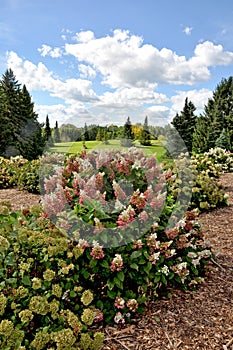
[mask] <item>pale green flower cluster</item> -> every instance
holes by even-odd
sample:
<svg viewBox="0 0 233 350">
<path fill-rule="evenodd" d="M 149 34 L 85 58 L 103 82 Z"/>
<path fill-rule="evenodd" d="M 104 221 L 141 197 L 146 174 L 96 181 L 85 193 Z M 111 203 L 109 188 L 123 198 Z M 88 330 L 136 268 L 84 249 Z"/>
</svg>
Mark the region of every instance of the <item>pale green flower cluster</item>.
<svg viewBox="0 0 233 350">
<path fill-rule="evenodd" d="M 21 297 L 19 298 L 24 298 L 28 296 L 29 292 L 28 289 L 22 286 L 19 286 L 16 292 L 17 294 L 17 296 Z"/>
<path fill-rule="evenodd" d="M 83 248 L 79 246 L 75 246 L 72 251 L 75 257 L 75 259 L 77 259 L 83 254 L 84 250 Z"/>
<path fill-rule="evenodd" d="M 88 333 L 82 333 L 80 338 L 80 342 L 79 344 L 81 348 L 81 349 L 85 350 L 86 349 L 97 350 L 102 348 L 104 339 L 104 334 L 99 332 L 94 333 L 94 337 L 93 341 Z"/>
<path fill-rule="evenodd" d="M 78 318 L 74 313 L 69 310 L 62 310 L 60 314 L 61 314 L 62 318 L 68 323 L 68 325 L 74 329 L 76 330 L 74 331 L 80 331 L 82 329 L 82 325 Z"/>
<path fill-rule="evenodd" d="M 29 306 L 29 310 L 30 310 L 35 313 L 43 315 L 46 315 L 50 310 L 48 301 L 46 297 L 38 296 L 33 296 L 30 301 Z"/>
<path fill-rule="evenodd" d="M 46 332 L 42 332 L 44 331 L 36 333 L 34 340 L 31 342 L 30 347 L 36 350 L 40 350 L 43 349 L 50 340 L 50 335 Z"/>
<path fill-rule="evenodd" d="M 61 288 L 59 284 L 55 284 L 53 285 L 52 286 L 52 291 L 53 295 L 54 295 L 59 298 L 62 296 L 62 286 Z"/>
<path fill-rule="evenodd" d="M 85 290 L 82 295 L 81 298 L 81 302 L 86 306 L 88 306 L 93 300 L 93 293 L 89 290 Z"/>
<path fill-rule="evenodd" d="M 56 274 L 55 272 L 50 269 L 48 269 L 43 273 L 43 277 L 45 281 L 51 281 L 55 278 Z"/>
<path fill-rule="evenodd" d="M 76 338 L 73 332 L 70 328 L 65 328 L 61 330 L 60 331 L 51 333 L 51 339 L 56 342 L 57 348 L 57 350 L 68 350 L 72 349 L 72 344 L 73 346 L 76 341 Z"/>
<path fill-rule="evenodd" d="M 35 276 L 32 280 L 33 284 L 32 282 L 32 289 L 36 290 L 40 288 L 41 288 L 42 284 L 42 283 L 41 279 L 40 279 L 36 277 Z"/>
<path fill-rule="evenodd" d="M 23 276 L 26 270 L 27 271 L 28 271 L 30 267 L 31 264 L 29 263 L 21 262 L 19 265 L 20 272 Z"/>
<path fill-rule="evenodd" d="M 49 304 L 49 310 L 51 313 L 52 318 L 54 319 L 58 318 L 58 313 L 60 305 L 59 301 L 58 301 L 54 299 L 55 300 L 52 300 Z"/>
<path fill-rule="evenodd" d="M 0 326 L 0 348 L 3 349 L 10 349 L 17 348 L 17 350 L 19 346 L 22 342 L 24 336 L 24 332 L 19 330 L 18 328 L 14 328 L 14 326 L 13 322 L 5 319 L 1 321 Z"/>
<path fill-rule="evenodd" d="M 26 323 L 30 322 L 33 318 L 34 316 L 32 312 L 33 311 L 31 311 L 27 309 L 25 310 L 24 310 L 19 313 L 19 317 L 20 317 L 22 323 Z"/>
<path fill-rule="evenodd" d="M 84 310 L 82 316 L 81 314 L 81 318 L 82 322 L 86 324 L 87 325 L 92 325 L 93 321 L 94 321 L 95 317 L 96 316 L 94 311 L 92 309 L 88 308 Z"/>
<path fill-rule="evenodd" d="M 5 310 L 7 299 L 2 292 L 1 294 L 0 292 L 0 315 L 3 315 Z"/>
</svg>

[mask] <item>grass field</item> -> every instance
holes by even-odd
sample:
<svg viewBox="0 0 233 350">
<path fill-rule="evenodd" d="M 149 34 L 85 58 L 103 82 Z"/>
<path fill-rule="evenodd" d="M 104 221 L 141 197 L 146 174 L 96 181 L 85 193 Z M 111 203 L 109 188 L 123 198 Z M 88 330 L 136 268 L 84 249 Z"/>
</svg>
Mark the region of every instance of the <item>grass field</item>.
<svg viewBox="0 0 233 350">
<path fill-rule="evenodd" d="M 143 146 L 137 141 L 135 141 L 135 147 L 141 148 L 145 155 L 152 155 L 152 154 L 156 155 L 157 160 L 161 162 L 165 158 L 166 150 L 159 141 L 155 140 L 152 141 L 152 146 Z M 53 145 L 55 146 L 50 148 L 50 151 L 54 152 L 70 154 L 76 154 L 80 152 L 83 148 L 83 143 L 84 142 L 81 141 L 77 142 L 73 142 L 57 143 Z M 87 148 L 87 151 L 94 149 L 123 149 L 125 148 L 121 146 L 120 141 L 120 140 L 113 139 L 115 140 L 109 140 L 109 144 L 104 144 L 103 142 L 99 141 L 86 141 L 85 144 Z"/>
</svg>

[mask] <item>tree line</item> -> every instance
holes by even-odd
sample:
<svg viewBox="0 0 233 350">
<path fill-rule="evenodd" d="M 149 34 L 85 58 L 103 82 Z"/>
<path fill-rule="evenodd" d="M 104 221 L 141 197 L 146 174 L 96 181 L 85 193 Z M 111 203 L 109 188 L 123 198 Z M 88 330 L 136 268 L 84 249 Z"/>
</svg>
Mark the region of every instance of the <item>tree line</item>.
<svg viewBox="0 0 233 350">
<path fill-rule="evenodd" d="M 139 140 L 140 143 L 145 146 L 150 146 L 153 139 L 157 139 L 161 134 L 173 141 L 174 146 L 178 152 L 183 151 L 184 146 L 191 153 L 203 153 L 213 147 L 218 146 L 229 150 L 233 150 L 233 77 L 231 76 L 227 79 L 222 79 L 213 93 L 213 97 L 209 99 L 201 115 L 195 115 L 196 108 L 192 101 L 185 99 L 183 110 L 175 115 L 171 123 L 165 126 L 150 126 L 146 115 L 143 123 L 138 123 L 133 126 L 129 116 L 123 126 L 113 125 L 101 126 L 93 124 L 88 125 L 85 123 L 84 127 L 77 127 L 71 124 L 64 124 L 59 127 L 57 121 L 54 128 L 50 128 L 50 122 L 47 114 L 45 123 L 38 123 L 38 116 L 34 110 L 34 104 L 28 91 L 25 85 L 22 86 L 17 80 L 12 70 L 8 68 L 0 81 L 0 156 L 9 157 L 21 154 L 25 158 L 30 160 L 36 158 L 43 153 L 46 147 L 51 147 L 53 143 L 66 142 L 98 140 L 107 143 L 112 139 L 120 138 L 122 146 L 133 146 L 135 140 Z M 181 136 L 183 143 L 178 142 Z M 177 136 L 177 130 L 180 137 Z"/>
</svg>

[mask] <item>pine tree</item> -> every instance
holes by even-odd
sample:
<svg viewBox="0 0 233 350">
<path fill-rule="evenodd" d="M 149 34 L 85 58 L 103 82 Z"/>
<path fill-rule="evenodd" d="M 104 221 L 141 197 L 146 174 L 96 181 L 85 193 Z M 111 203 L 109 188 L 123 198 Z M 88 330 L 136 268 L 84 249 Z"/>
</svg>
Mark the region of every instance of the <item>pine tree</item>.
<svg viewBox="0 0 233 350">
<path fill-rule="evenodd" d="M 143 127 L 141 131 L 140 137 L 139 142 L 140 140 L 141 145 L 148 146 L 152 145 L 151 144 L 151 136 L 149 130 L 148 122 L 148 118 L 146 115 Z"/>
<path fill-rule="evenodd" d="M 187 97 L 186 96 L 184 108 L 179 115 L 178 112 L 171 123 L 176 129 L 180 136 L 183 140 L 186 146 L 187 149 L 191 154 L 192 150 L 193 136 L 195 128 L 196 122 L 196 116 L 193 114 L 196 109 L 194 105 L 190 100 L 189 102 Z"/>
<path fill-rule="evenodd" d="M 96 136 L 96 140 L 99 141 L 103 140 L 102 139 L 102 136 L 101 129 L 102 128 L 98 127 L 98 131 Z"/>
<path fill-rule="evenodd" d="M 48 115 L 47 114 L 46 119 L 44 133 L 45 142 L 50 146 L 53 144 L 52 135 L 51 126 L 50 128 L 50 123 Z"/>
<path fill-rule="evenodd" d="M 61 142 L 60 133 L 58 126 L 58 122 L 56 120 L 55 125 L 53 139 L 55 143 L 57 143 Z"/>
<path fill-rule="evenodd" d="M 195 153 L 203 153 L 207 151 L 208 151 L 208 133 L 207 131 L 209 126 L 208 119 L 201 115 L 202 116 L 197 117 L 196 122 L 196 127 L 193 136 L 193 142 L 192 151 Z"/>
<path fill-rule="evenodd" d="M 224 128 L 221 133 L 218 139 L 216 140 L 215 145 L 217 147 L 224 148 L 222 149 L 230 150 L 231 146 L 230 148 L 230 141 L 229 136 L 225 128 Z"/>
<path fill-rule="evenodd" d="M 42 126 L 37 119 L 38 115 L 34 111 L 34 105 L 25 85 L 24 85 L 22 89 L 15 76 L 12 70 L 8 69 L 3 76 L 0 82 L 0 121 L 1 125 L 0 134 L 0 154 L 6 157 L 14 156 L 20 154 L 24 157 L 30 160 L 35 158 L 43 153 L 44 142 L 42 134 Z"/>
<path fill-rule="evenodd" d="M 218 85 L 213 93 L 213 97 L 207 101 L 209 102 L 205 107 L 204 114 L 207 119 L 208 117 L 208 129 L 206 130 L 208 133 L 208 149 L 214 147 L 217 140 L 220 136 L 224 128 L 230 136 L 231 147 L 233 140 L 233 82 L 233 77 L 231 76 L 227 79 L 222 79 Z"/>
<path fill-rule="evenodd" d="M 132 147 L 134 144 L 134 135 L 132 131 L 132 127 L 131 122 L 129 117 L 128 117 L 124 125 L 123 129 L 123 133 L 121 141 L 121 145 L 124 147 Z"/>
<path fill-rule="evenodd" d="M 89 141 L 89 135 L 88 130 L 86 122 L 84 126 L 84 131 L 83 138 L 85 141 Z"/>
</svg>

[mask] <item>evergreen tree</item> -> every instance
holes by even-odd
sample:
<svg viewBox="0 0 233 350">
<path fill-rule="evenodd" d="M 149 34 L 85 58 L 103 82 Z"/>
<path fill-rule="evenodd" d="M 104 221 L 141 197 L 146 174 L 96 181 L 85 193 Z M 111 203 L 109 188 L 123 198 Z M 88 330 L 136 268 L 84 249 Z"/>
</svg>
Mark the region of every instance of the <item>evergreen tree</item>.
<svg viewBox="0 0 233 350">
<path fill-rule="evenodd" d="M 123 132 L 121 141 L 121 145 L 124 147 L 132 147 L 134 144 L 134 134 L 133 134 L 131 122 L 129 117 L 128 117 L 125 123 L 123 128 Z"/>
<path fill-rule="evenodd" d="M 6 157 L 14 156 L 19 154 L 28 159 L 33 159 L 42 154 L 44 146 L 44 141 L 42 133 L 42 126 L 37 119 L 38 115 L 34 111 L 34 105 L 25 85 L 24 85 L 22 89 L 15 76 L 12 70 L 8 69 L 3 76 L 0 82 L 0 120 L 1 124 L 0 135 L 0 154 Z"/>
<path fill-rule="evenodd" d="M 196 127 L 193 136 L 193 144 L 192 151 L 195 153 L 203 153 L 207 151 L 208 151 L 208 135 L 207 131 L 209 126 L 208 121 L 208 119 L 201 115 L 202 116 L 197 117 L 196 122 Z"/>
<path fill-rule="evenodd" d="M 17 150 L 15 146 L 15 141 L 16 137 L 20 131 L 22 125 L 20 115 L 20 107 L 19 103 L 20 91 L 20 85 L 16 79 L 15 75 L 11 69 L 8 69 L 2 77 L 0 84 L 0 126 L 1 124 L 0 133 L 0 155 L 5 156 L 9 156 L 17 154 Z"/>
<path fill-rule="evenodd" d="M 224 148 L 222 149 L 230 150 L 231 146 L 230 148 L 230 141 L 229 136 L 225 128 L 224 128 L 221 133 L 218 139 L 216 140 L 215 145 L 217 147 Z"/>
<path fill-rule="evenodd" d="M 141 131 L 140 137 L 140 141 L 141 145 L 148 146 L 152 145 L 151 144 L 151 136 L 149 130 L 148 122 L 148 118 L 146 115 L 143 127 Z"/>
<path fill-rule="evenodd" d="M 55 125 L 53 139 L 55 143 L 57 143 L 61 142 L 60 133 L 58 126 L 58 122 L 56 120 Z"/>
<path fill-rule="evenodd" d="M 188 151 L 188 152 L 192 153 L 193 134 L 195 129 L 196 121 L 196 116 L 193 114 L 196 109 L 194 105 L 190 100 L 189 102 L 187 97 L 186 96 L 184 108 L 179 115 L 178 112 L 171 123 L 176 129 L 180 136 L 183 140 L 185 144 Z"/>
<path fill-rule="evenodd" d="M 83 138 L 85 141 L 89 141 L 89 135 L 88 130 L 86 122 L 84 126 L 84 131 Z"/>
<path fill-rule="evenodd" d="M 108 134 L 107 127 L 104 128 L 104 133 L 103 140 L 104 144 L 109 144 L 108 138 Z"/>
<path fill-rule="evenodd" d="M 44 131 L 45 133 L 44 138 L 45 136 L 45 142 L 46 140 L 47 144 L 51 145 L 53 144 L 52 139 L 52 132 L 50 127 L 50 123 L 48 115 L 46 117 L 45 127 Z"/>
<path fill-rule="evenodd" d="M 224 128 L 228 134 L 229 132 L 231 147 L 233 144 L 233 83 L 233 77 L 231 76 L 227 79 L 222 79 L 218 85 L 213 93 L 213 98 L 209 99 L 204 111 L 204 115 L 208 120 L 208 127 L 206 131 L 208 135 L 208 149 L 214 147 L 217 140 L 220 136 Z"/>
<path fill-rule="evenodd" d="M 98 127 L 98 131 L 96 136 L 96 140 L 99 141 L 103 140 L 102 139 L 102 136 L 101 129 L 102 128 Z"/>
</svg>

